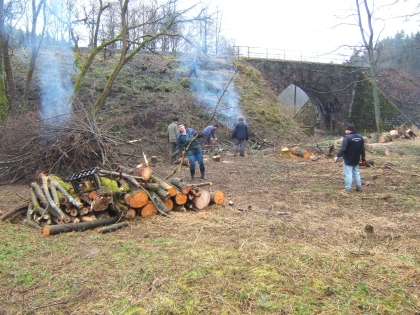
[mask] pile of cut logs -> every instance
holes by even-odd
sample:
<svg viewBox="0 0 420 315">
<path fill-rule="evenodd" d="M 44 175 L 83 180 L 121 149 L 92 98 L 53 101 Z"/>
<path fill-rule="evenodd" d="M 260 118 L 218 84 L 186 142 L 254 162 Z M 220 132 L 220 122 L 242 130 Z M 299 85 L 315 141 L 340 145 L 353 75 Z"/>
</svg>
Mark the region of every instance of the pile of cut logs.
<svg viewBox="0 0 420 315">
<path fill-rule="evenodd" d="M 132 169 L 120 168 L 117 172 L 98 169 L 94 175 L 96 182 L 101 184 L 97 188 L 88 180 L 76 184 L 84 187 L 79 191 L 71 184 L 54 175 L 38 174 L 37 181 L 31 183 L 29 188 L 30 198 L 26 203 L 0 216 L 0 221 L 9 220 L 26 213 L 25 221 L 29 226 L 42 231 L 44 235 L 51 235 L 73 231 L 83 231 L 94 228 L 97 233 L 104 233 L 113 231 L 128 225 L 128 221 L 132 220 L 138 216 L 147 217 L 159 214 L 166 216 L 172 211 L 202 210 L 212 204 L 223 205 L 225 198 L 224 194 L 221 190 L 211 191 L 204 186 L 211 186 L 211 182 L 196 184 L 187 183 L 179 178 L 164 179 L 157 175 L 153 175 L 153 169 L 149 166 Z"/>
</svg>

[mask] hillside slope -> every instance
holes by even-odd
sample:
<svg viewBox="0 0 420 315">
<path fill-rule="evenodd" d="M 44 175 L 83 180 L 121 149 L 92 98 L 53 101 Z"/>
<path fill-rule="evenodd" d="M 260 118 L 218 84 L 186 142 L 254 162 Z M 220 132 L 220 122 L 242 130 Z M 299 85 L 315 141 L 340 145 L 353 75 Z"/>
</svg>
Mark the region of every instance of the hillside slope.
<svg viewBox="0 0 420 315">
<path fill-rule="evenodd" d="M 202 129 L 214 113 L 214 119 L 208 122 L 220 124 L 219 135 L 229 138 L 231 128 L 240 115 L 244 116 L 249 125 L 252 137 L 257 141 L 266 140 L 277 145 L 289 145 L 300 142 L 306 137 L 281 104 L 276 96 L 262 78 L 259 72 L 239 61 L 213 57 L 203 57 L 198 59 L 198 78 L 188 78 L 188 70 L 189 58 L 184 56 L 140 54 L 125 67 L 117 79 L 102 115 L 107 119 L 113 119 L 113 113 L 118 112 L 130 117 L 126 122 L 127 133 L 129 137 L 145 136 L 162 146 L 165 141 L 166 128 L 173 116 L 177 116 L 185 124 L 198 130 Z M 107 76 L 117 56 L 95 63 L 83 88 L 80 101 L 84 104 L 92 104 L 103 87 Z"/>
</svg>

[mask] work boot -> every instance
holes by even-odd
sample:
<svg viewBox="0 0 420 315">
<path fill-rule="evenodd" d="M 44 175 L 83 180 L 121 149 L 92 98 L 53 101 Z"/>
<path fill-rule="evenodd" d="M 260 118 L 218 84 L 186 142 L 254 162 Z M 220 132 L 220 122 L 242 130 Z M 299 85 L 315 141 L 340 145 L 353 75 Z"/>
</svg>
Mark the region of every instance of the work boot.
<svg viewBox="0 0 420 315">
<path fill-rule="evenodd" d="M 190 172 L 191 175 L 190 176 L 188 179 L 190 181 L 194 180 L 194 178 L 195 172 Z"/>
<path fill-rule="evenodd" d="M 202 173 L 201 175 L 201 179 L 207 180 L 207 175 L 206 177 L 205 173 Z"/>
</svg>

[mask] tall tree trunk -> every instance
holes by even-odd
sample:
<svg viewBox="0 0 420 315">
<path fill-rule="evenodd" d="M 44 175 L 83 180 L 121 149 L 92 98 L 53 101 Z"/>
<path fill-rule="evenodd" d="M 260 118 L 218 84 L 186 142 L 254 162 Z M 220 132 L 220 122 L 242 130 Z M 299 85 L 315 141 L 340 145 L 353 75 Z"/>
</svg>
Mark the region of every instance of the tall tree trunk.
<svg viewBox="0 0 420 315">
<path fill-rule="evenodd" d="M 9 109 L 7 104 L 7 100 L 5 83 L 3 63 L 3 55 L 2 50 L 1 48 L 0 53 L 0 121 L 2 121 L 6 119 L 7 118 Z M 4 15 L 4 0 L 0 0 L 0 40 L 2 48 L 3 48 L 5 41 Z"/>
<path fill-rule="evenodd" d="M 37 32 L 36 34 L 38 17 L 41 11 L 45 4 L 46 0 L 41 0 L 37 7 L 35 0 L 32 0 L 32 12 L 33 16 L 32 19 L 31 42 L 31 56 L 29 68 L 26 79 L 24 93 L 22 101 L 22 105 L 20 109 L 19 114 L 23 112 L 27 106 L 28 102 L 31 84 L 35 67 L 36 61 L 45 31 L 46 24 L 45 20 L 40 37 L 41 38 L 39 43 L 37 46 Z M 46 18 L 44 13 L 44 19 Z"/>
</svg>

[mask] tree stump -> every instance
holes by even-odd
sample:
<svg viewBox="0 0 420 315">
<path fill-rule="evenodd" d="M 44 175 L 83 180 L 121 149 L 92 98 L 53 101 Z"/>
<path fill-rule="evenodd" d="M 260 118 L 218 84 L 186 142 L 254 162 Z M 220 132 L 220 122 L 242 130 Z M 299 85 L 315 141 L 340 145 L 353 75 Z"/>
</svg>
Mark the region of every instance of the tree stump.
<svg viewBox="0 0 420 315">
<path fill-rule="evenodd" d="M 220 162 L 221 156 L 220 155 L 216 155 L 212 157 L 212 160 L 215 162 Z"/>
<path fill-rule="evenodd" d="M 286 147 L 285 147 L 281 149 L 281 151 L 280 155 L 283 156 L 290 156 L 291 154 L 290 149 Z"/>
</svg>

